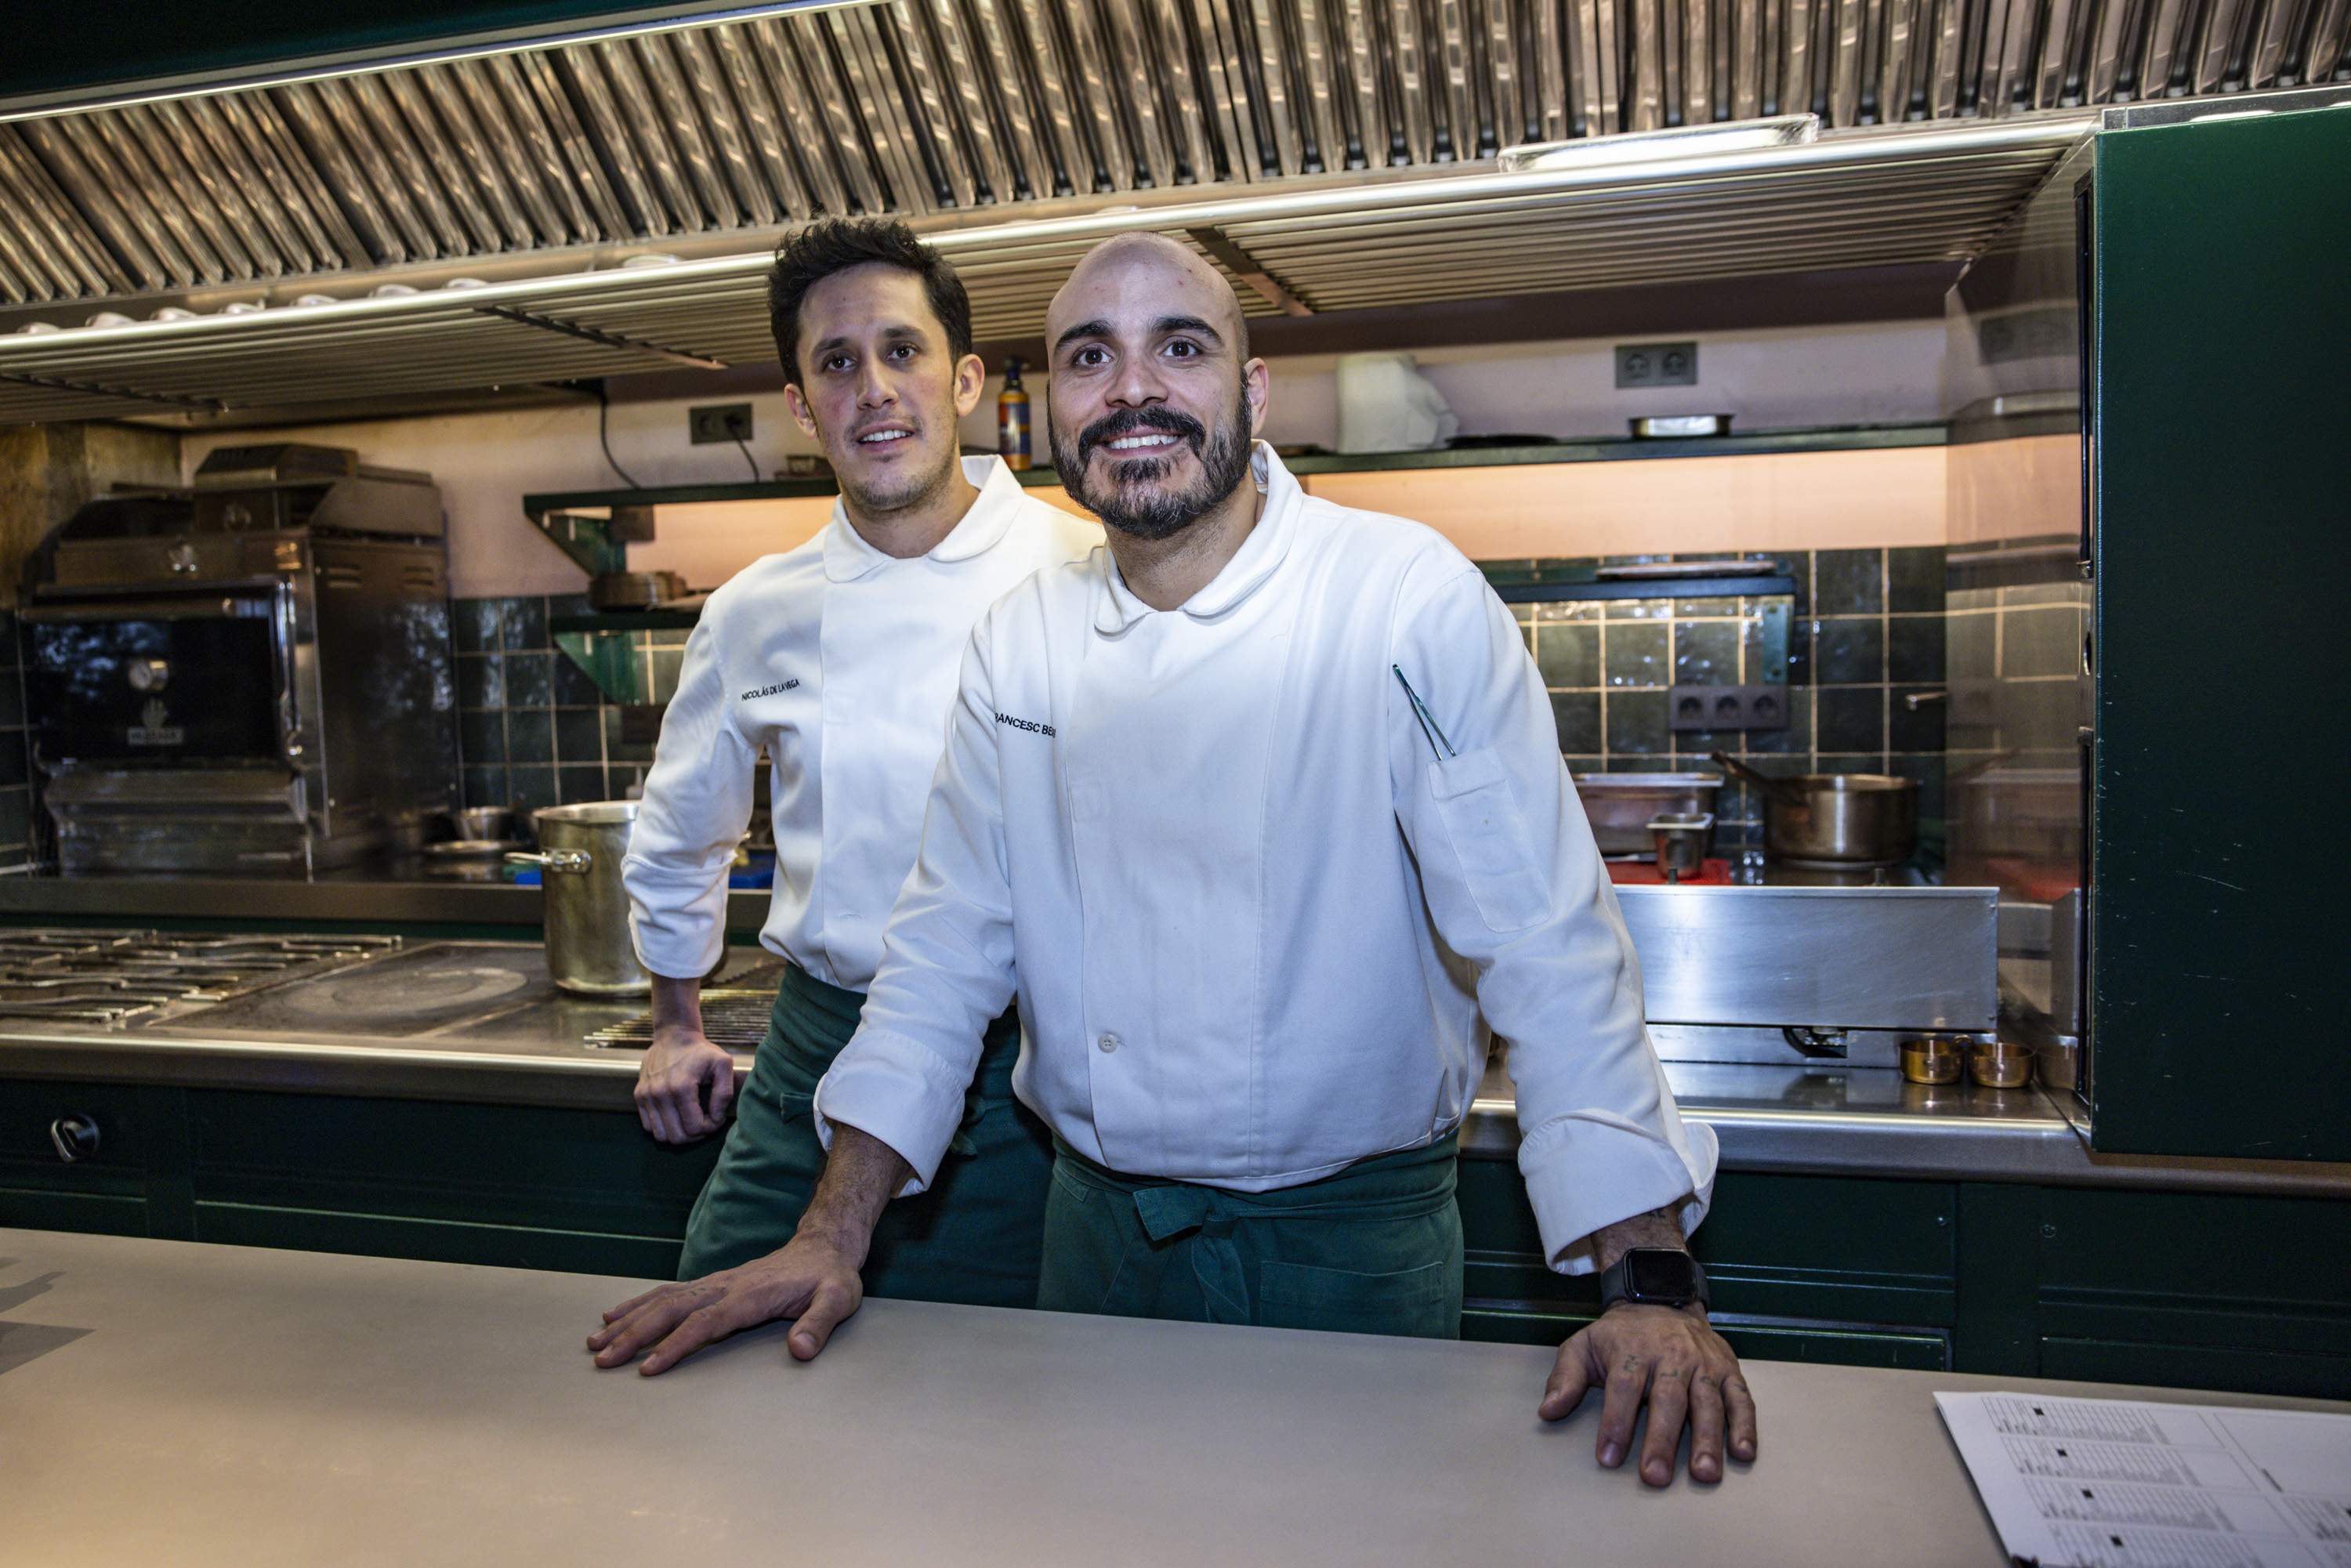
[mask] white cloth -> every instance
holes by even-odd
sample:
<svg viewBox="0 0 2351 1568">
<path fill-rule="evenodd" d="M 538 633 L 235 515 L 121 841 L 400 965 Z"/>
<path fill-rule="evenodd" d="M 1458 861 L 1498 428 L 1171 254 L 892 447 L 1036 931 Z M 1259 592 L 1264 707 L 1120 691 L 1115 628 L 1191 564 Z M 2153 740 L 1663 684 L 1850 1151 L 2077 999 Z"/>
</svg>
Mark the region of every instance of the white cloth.
<svg viewBox="0 0 2351 1568">
<path fill-rule="evenodd" d="M 688 643 L 622 867 L 636 953 L 652 974 L 683 978 L 705 976 L 723 952 L 727 866 L 751 816 L 758 754 L 770 758 L 770 808 L 778 860 L 762 944 L 820 980 L 855 991 L 866 988 L 881 957 L 883 926 L 917 852 L 923 814 L 956 695 L 957 663 L 974 625 L 994 599 L 1040 569 L 1081 559 L 1102 540 L 1101 528 L 1029 497 L 998 458 L 964 459 L 966 474 L 981 492 L 958 525 L 926 556 L 900 560 L 872 547 L 836 507 L 832 520 L 807 544 L 751 564 L 712 595 Z"/>
<path fill-rule="evenodd" d="M 926 1186 L 960 1118 L 984 1030 L 1018 989 L 1025 1040 L 1015 1092 L 1078 1152 L 1118 1171 L 1249 1191 L 1291 1186 L 1385 1152 L 1429 1145 L 1466 1114 L 1494 1030 L 1512 1041 L 1523 1173 L 1553 1268 L 1588 1272 L 1594 1229 L 1674 1204 L 1687 1228 L 1704 1217 L 1717 1159 L 1710 1129 L 1683 1125 L 1646 1030 L 1635 954 L 1559 750 L 1545 691 L 1510 615 L 1473 565 L 1429 528 L 1306 497 L 1268 447 L 1259 446 L 1262 517 L 1217 578 L 1176 612 L 1154 612 L 1126 589 L 1109 553 L 1033 577 L 998 602 L 975 630 L 916 865 L 893 913 L 859 1031 L 819 1086 L 816 1125 L 852 1124 L 897 1149 Z M 1439 760 L 1394 672 L 1403 669 L 1456 754 Z"/>
</svg>

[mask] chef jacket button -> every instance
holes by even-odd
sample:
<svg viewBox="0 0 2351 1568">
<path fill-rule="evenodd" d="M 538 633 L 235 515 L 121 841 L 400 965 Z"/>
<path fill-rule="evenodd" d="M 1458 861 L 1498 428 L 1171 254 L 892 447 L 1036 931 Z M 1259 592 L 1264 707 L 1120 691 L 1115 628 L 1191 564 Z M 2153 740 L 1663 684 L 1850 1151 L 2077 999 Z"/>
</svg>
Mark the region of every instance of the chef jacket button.
<svg viewBox="0 0 2351 1568">
<path fill-rule="evenodd" d="M 1115 1033 L 1107 1032 L 1099 1037 L 1097 1043 L 1099 1050 L 1106 1054 L 1116 1051 L 1122 1042 Z"/>
</svg>

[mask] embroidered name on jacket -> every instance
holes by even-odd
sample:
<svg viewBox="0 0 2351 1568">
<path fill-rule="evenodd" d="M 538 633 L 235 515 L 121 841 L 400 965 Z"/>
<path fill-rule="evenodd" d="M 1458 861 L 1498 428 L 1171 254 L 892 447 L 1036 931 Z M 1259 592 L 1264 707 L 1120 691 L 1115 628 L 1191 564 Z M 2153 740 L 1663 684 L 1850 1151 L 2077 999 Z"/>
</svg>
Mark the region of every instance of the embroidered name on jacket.
<svg viewBox="0 0 2351 1568">
<path fill-rule="evenodd" d="M 797 689 L 802 684 L 799 678 L 791 678 L 777 684 L 745 692 L 739 700 L 747 702 Z"/>
<path fill-rule="evenodd" d="M 1012 716 L 998 711 L 994 716 L 997 724 L 1049 737 L 1056 737 L 1057 732 L 1053 726 Z"/>
</svg>

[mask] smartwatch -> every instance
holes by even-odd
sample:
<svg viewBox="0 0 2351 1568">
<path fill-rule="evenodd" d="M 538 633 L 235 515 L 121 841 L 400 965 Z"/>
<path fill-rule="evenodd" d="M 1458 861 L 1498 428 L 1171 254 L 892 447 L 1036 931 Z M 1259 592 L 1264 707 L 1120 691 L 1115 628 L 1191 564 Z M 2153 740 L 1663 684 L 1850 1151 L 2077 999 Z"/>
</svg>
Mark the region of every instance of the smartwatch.
<svg viewBox="0 0 2351 1568">
<path fill-rule="evenodd" d="M 1703 1270 L 1687 1252 L 1671 1249 L 1631 1249 L 1599 1276 L 1603 1312 L 1625 1301 L 1679 1308 L 1694 1301 L 1704 1307 L 1708 1302 L 1708 1286 Z"/>
</svg>

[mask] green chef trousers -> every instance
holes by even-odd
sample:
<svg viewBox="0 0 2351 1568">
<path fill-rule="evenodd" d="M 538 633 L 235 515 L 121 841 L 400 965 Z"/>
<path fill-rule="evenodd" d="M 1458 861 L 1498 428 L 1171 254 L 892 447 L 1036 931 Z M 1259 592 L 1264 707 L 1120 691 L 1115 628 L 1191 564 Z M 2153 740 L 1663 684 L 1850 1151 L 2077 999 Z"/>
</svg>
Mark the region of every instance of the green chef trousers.
<svg viewBox="0 0 2351 1568">
<path fill-rule="evenodd" d="M 1324 1178 L 1286 1189 L 1250 1193 L 1128 1176 L 1105 1169 L 1057 1139 L 1037 1305 L 1047 1310 L 1438 1338 L 1458 1338 L 1462 1300 L 1463 1241 L 1456 1198 L 1458 1134 L 1449 1134 L 1431 1146 L 1368 1158 Z"/>
<path fill-rule="evenodd" d="M 1035 1302 L 1043 1215 L 1052 1164 L 1050 1138 L 1040 1123 L 1014 1101 L 1009 1083 L 1020 1040 L 1017 1015 L 1009 1010 L 989 1029 L 963 1123 L 932 1186 L 922 1194 L 888 1204 L 862 1273 L 870 1295 L 1027 1308 Z M 814 1128 L 811 1100 L 818 1082 L 856 1029 L 863 995 L 826 984 L 787 966 L 768 1030 L 739 1096 L 718 1162 L 692 1210 L 678 1278 L 691 1280 L 760 1258 L 789 1241 L 812 1194 L 826 1157 Z"/>
</svg>

